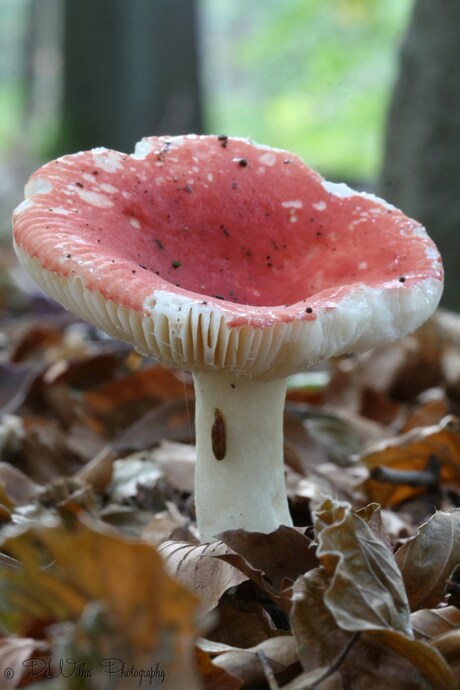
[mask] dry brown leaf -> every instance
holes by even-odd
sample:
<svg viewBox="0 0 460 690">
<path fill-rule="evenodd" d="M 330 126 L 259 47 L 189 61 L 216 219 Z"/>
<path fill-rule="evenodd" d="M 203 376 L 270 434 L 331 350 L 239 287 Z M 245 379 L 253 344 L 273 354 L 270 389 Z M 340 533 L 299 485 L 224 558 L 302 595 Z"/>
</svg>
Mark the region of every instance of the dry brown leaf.
<svg viewBox="0 0 460 690">
<path fill-rule="evenodd" d="M 24 422 L 24 428 L 25 434 L 23 439 L 21 452 L 16 464 L 33 480 L 44 485 L 61 476 L 68 476 L 78 471 L 83 466 L 83 459 L 72 449 L 68 445 L 65 431 L 53 420 L 49 420 L 25 417 Z"/>
<path fill-rule="evenodd" d="M 179 442 L 190 443 L 194 438 L 194 400 L 181 399 L 171 400 L 155 405 L 154 409 L 150 409 L 129 425 L 114 442 L 114 446 L 117 452 L 122 454 L 138 450 L 143 450 L 157 445 L 166 439 Z"/>
<path fill-rule="evenodd" d="M 394 424 L 402 414 L 404 409 L 401 403 L 392 400 L 382 392 L 368 387 L 364 387 L 361 394 L 361 406 L 360 413 L 365 417 L 386 426 Z"/>
<path fill-rule="evenodd" d="M 343 630 L 358 631 L 381 629 L 396 630 L 411 635 L 408 604 L 401 575 L 391 552 L 370 528 L 366 521 L 352 511 L 350 504 L 327 499 L 315 514 L 315 533 L 318 544 L 317 555 L 323 567 L 331 579 L 331 585 L 325 595 L 325 603 L 334 614 L 337 622 Z"/>
<path fill-rule="evenodd" d="M 162 469 L 167 482 L 176 489 L 185 493 L 192 493 L 194 489 L 194 478 L 196 458 L 196 452 L 195 447 L 187 444 L 164 440 L 159 444 L 161 445 L 152 452 L 152 457 Z"/>
<path fill-rule="evenodd" d="M 124 662 L 142 664 L 154 659 L 162 666 L 172 687 L 184 687 L 173 681 L 182 678 L 185 668 L 190 675 L 189 687 L 197 689 L 191 670 L 193 643 L 197 633 L 196 624 L 198 600 L 164 572 L 163 561 L 153 547 L 137 541 L 124 539 L 93 524 L 78 524 L 72 532 L 60 526 L 31 528 L 4 541 L 4 548 L 23 562 L 23 570 L 13 573 L 0 566 L 1 603 L 1 617 L 4 622 L 18 631 L 30 625 L 31 620 L 54 622 L 78 621 L 88 606 L 100 602 L 105 608 L 112 631 L 111 638 L 122 651 Z"/>
<path fill-rule="evenodd" d="M 38 641 L 34 639 L 11 636 L 0 639 L 0 677 L 2 690 L 10 690 L 27 684 L 27 677 L 29 674 L 27 661 L 31 659 L 42 660 L 46 664 L 49 660 L 51 651 L 49 646 L 46 642 Z"/>
<path fill-rule="evenodd" d="M 432 455 L 436 456 L 441 461 L 441 483 L 460 486 L 460 425 L 457 419 L 453 417 L 445 417 L 440 424 L 422 429 L 413 430 L 390 441 L 384 442 L 361 456 L 361 460 L 370 471 L 379 467 L 385 467 L 397 470 L 423 471 Z M 392 507 L 420 493 L 423 489 L 415 489 L 409 486 L 401 484 L 390 484 L 369 479 L 364 482 L 362 487 L 371 501 L 376 501 L 384 507 Z"/>
<path fill-rule="evenodd" d="M 244 683 L 244 687 L 248 687 L 254 684 L 263 683 L 265 679 L 264 672 L 258 654 L 262 652 L 266 657 L 275 676 L 279 676 L 298 664 L 298 654 L 295 640 L 290 635 L 266 640 L 250 648 L 244 649 L 225 651 L 214 658 L 214 664 L 224 669 L 228 672 L 241 679 Z"/>
<path fill-rule="evenodd" d="M 333 665 L 348 646 L 349 650 L 338 670 L 346 676 L 349 685 L 357 690 L 376 688 L 380 690 L 422 690 L 428 688 L 432 690 L 455 690 L 456 686 L 452 673 L 440 654 L 430 646 L 390 629 L 370 630 L 363 634 L 350 646 L 353 641 L 353 635 L 337 626 L 337 607 L 332 608 L 326 604 L 327 593 L 332 581 L 320 568 L 306 574 L 296 582 L 294 589 L 294 600 L 291 620 L 294 634 L 296 638 L 303 667 L 306 672 Z M 350 583 L 350 587 L 356 587 L 359 583 Z"/>
<path fill-rule="evenodd" d="M 460 610 L 452 606 L 441 607 L 443 608 L 429 609 L 421 609 L 411 614 L 411 622 L 415 634 L 420 638 L 428 641 L 441 635 L 460 629 Z"/>
<path fill-rule="evenodd" d="M 10 366 L 0 363 L 0 415 L 13 414 L 22 405 L 28 394 L 29 390 L 38 374 L 39 368 L 30 366 L 23 366 L 19 367 L 11 365 Z"/>
<path fill-rule="evenodd" d="M 417 535 L 402 546 L 396 554 L 396 560 L 402 573 L 411 609 L 430 608 L 440 603 L 443 599 L 446 582 L 455 566 L 460 562 L 460 509 L 449 512 L 440 511 L 434 514 L 430 520 L 419 528 Z"/>
<path fill-rule="evenodd" d="M 234 647 L 247 648 L 254 646 L 268 639 L 285 635 L 287 631 L 280 631 L 276 626 L 264 606 L 256 601 L 247 601 L 234 597 L 224 597 L 215 611 L 217 621 L 215 625 L 207 634 L 208 638 L 213 641 Z"/>
<path fill-rule="evenodd" d="M 308 650 L 304 653 L 309 659 L 315 646 L 318 665 L 324 665 L 325 661 L 331 663 L 331 649 L 337 654 L 337 630 L 334 636 L 334 624 L 343 631 L 366 633 L 365 639 L 372 644 L 382 645 L 399 657 L 406 658 L 433 687 L 455 688 L 452 674 L 439 653 L 424 643 L 413 639 L 408 604 L 400 572 L 392 555 L 363 519 L 351 511 L 351 506 L 327 499 L 316 514 L 315 531 L 318 544 L 317 554 L 325 573 L 322 581 L 317 571 L 313 571 L 297 581 L 294 590 L 294 602 L 303 599 L 304 607 L 294 604 L 292 618 L 297 637 L 306 640 L 299 649 Z M 310 622 L 306 622 L 309 598 L 311 607 L 323 612 L 319 617 L 323 623 L 319 638 L 314 638 Z M 342 648 L 347 641 L 342 632 L 338 639 Z"/>
<path fill-rule="evenodd" d="M 85 401 L 88 406 L 89 411 L 104 422 L 110 430 L 114 430 L 124 428 L 140 419 L 141 415 L 151 410 L 152 406 L 170 400 L 177 399 L 194 400 L 194 387 L 179 379 L 174 372 L 159 365 L 155 365 L 147 369 L 142 370 L 121 379 L 109 382 L 99 388 L 87 391 L 85 395 Z"/>
<path fill-rule="evenodd" d="M 447 690 L 457 690 L 457 684 L 451 670 L 442 655 L 434 648 L 420 641 L 409 638 L 396 631 L 381 630 L 377 630 L 370 633 L 366 633 L 366 637 L 373 642 L 383 646 L 395 653 L 397 658 L 405 658 L 411 663 L 430 684 L 434 690 L 440 689 Z"/>
<path fill-rule="evenodd" d="M 240 555 L 255 569 L 263 572 L 271 585 L 279 590 L 283 582 L 287 580 L 295 581 L 297 577 L 318 565 L 314 546 L 311 540 L 305 536 L 302 529 L 284 526 L 280 526 L 277 530 L 269 534 L 250 532 L 243 530 L 230 530 L 219 535 L 221 540 L 234 552 Z"/>
<path fill-rule="evenodd" d="M 446 392 L 440 388 L 429 389 L 419 396 L 416 405 L 407 415 L 402 431 L 404 433 L 416 428 L 421 427 L 433 426 L 440 423 L 449 413 L 449 402 Z"/>
<path fill-rule="evenodd" d="M 176 578 L 186 587 L 200 597 L 202 612 L 209 612 L 217 606 L 221 597 L 230 587 L 234 587 L 248 579 L 243 574 L 230 565 L 215 557 L 231 553 L 231 549 L 222 542 L 218 541 L 210 543 L 196 545 L 185 542 L 166 541 L 158 547 L 158 551 L 164 560 L 168 572 Z"/>
<path fill-rule="evenodd" d="M 30 479 L 27 475 L 8 463 L 0 462 L 0 484 L 3 485 L 5 493 L 10 501 L 16 506 L 31 503 L 35 500 L 42 489 L 40 485 Z"/>
<path fill-rule="evenodd" d="M 449 664 L 460 664 L 460 630 L 455 630 L 444 634 L 432 639 L 430 644 L 438 650 Z M 460 679 L 458 675 L 456 679 Z"/>
<path fill-rule="evenodd" d="M 201 682 L 201 690 L 239 690 L 242 686 L 241 680 L 234 675 L 230 674 L 227 670 L 216 665 L 211 658 L 209 654 L 199 647 L 196 647 L 196 660 Z"/>
<path fill-rule="evenodd" d="M 15 347 L 10 356 L 11 363 L 18 363 L 33 359 L 43 359 L 43 353 L 60 342 L 64 335 L 62 329 L 50 325 L 34 324 L 23 333 L 21 339 L 16 343 Z"/>
</svg>

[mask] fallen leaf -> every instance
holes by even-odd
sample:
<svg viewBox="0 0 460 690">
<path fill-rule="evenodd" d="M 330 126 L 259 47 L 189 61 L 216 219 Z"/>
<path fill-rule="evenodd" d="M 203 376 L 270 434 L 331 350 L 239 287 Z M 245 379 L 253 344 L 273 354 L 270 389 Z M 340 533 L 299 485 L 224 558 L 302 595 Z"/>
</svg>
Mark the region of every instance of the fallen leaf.
<svg viewBox="0 0 460 690">
<path fill-rule="evenodd" d="M 168 483 L 176 489 L 185 493 L 193 493 L 194 489 L 194 481 L 196 458 L 196 452 L 195 447 L 187 444 L 165 440 L 160 443 L 159 447 L 152 451 L 152 459 L 156 461 L 161 468 Z"/>
<path fill-rule="evenodd" d="M 224 669 L 215 664 L 208 653 L 197 647 L 196 650 L 196 660 L 198 672 L 200 677 L 202 690 L 239 690 L 242 686 L 241 680 Z"/>
<path fill-rule="evenodd" d="M 411 614 L 411 621 L 414 632 L 418 638 L 429 641 L 441 635 L 448 633 L 457 631 L 460 627 L 460 610 L 452 605 L 440 608 L 432 609 L 420 609 Z"/>
<path fill-rule="evenodd" d="M 292 628 L 298 644 L 299 654 L 304 670 L 308 672 L 323 667 L 330 667 L 343 654 L 338 671 L 346 676 L 353 689 L 364 690 L 371 687 L 381 690 L 419 690 L 427 688 L 448 690 L 455 690 L 456 686 L 451 670 L 439 652 L 428 645 L 389 627 L 372 630 L 370 625 L 364 621 L 364 633 L 358 630 L 362 623 L 356 621 L 354 634 L 344 629 L 341 622 L 343 618 L 338 610 L 339 603 L 333 607 L 328 604 L 327 595 L 334 582 L 322 569 L 316 569 L 299 578 L 294 587 L 293 606 L 291 617 Z M 360 586 L 360 582 L 349 582 L 350 590 Z M 344 592 L 343 607 L 348 608 L 346 598 L 348 593 Z"/>
<path fill-rule="evenodd" d="M 46 642 L 40 641 L 30 638 L 24 638 L 11 636 L 9 637 L 0 638 L 0 674 L 2 690 L 7 690 L 28 685 L 27 680 L 32 680 L 31 678 L 27 679 L 29 674 L 27 661 L 32 658 L 39 660 L 43 660 L 44 665 L 49 662 L 50 654 L 50 647 Z"/>
<path fill-rule="evenodd" d="M 120 502 L 124 499 L 136 496 L 139 484 L 147 484 L 152 485 L 156 483 L 163 475 L 162 471 L 156 462 L 150 458 L 149 453 L 142 452 L 114 461 L 113 466 L 112 478 L 107 490 L 113 499 Z"/>
<path fill-rule="evenodd" d="M 383 629 L 396 630 L 411 636 L 410 613 L 408 603 L 400 571 L 391 552 L 360 516 L 353 512 L 349 504 L 327 499 L 315 514 L 315 534 L 318 542 L 317 555 L 323 567 L 331 579 L 331 584 L 325 595 L 325 603 L 331 611 L 342 629 L 351 631 Z"/>
<path fill-rule="evenodd" d="M 99 601 L 105 608 L 112 630 L 116 633 L 118 644 L 123 647 L 123 661 L 139 664 L 155 661 L 161 664 L 172 687 L 181 687 L 174 679 L 183 678 L 184 669 L 188 669 L 191 688 L 197 688 L 191 671 L 193 642 L 197 634 L 196 621 L 198 602 L 196 598 L 165 573 L 162 559 L 153 547 L 137 541 L 124 539 L 94 523 L 77 524 L 72 532 L 60 526 L 30 528 L 4 541 L 3 548 L 23 562 L 23 570 L 13 572 L 0 566 L 0 614 L 3 621 L 19 633 L 32 619 L 53 622 L 77 622 L 89 606 Z"/>
<path fill-rule="evenodd" d="M 460 486 L 460 426 L 458 420 L 452 417 L 445 417 L 439 425 L 410 431 L 389 441 L 384 442 L 369 450 L 360 458 L 370 472 L 375 468 L 383 467 L 400 470 L 423 471 L 433 454 L 441 462 L 441 473 L 440 477 L 442 484 Z M 402 484 L 385 483 L 368 478 L 361 487 L 371 501 L 376 501 L 386 508 L 394 506 L 418 494 L 423 493 L 424 489 L 415 488 Z"/>
<path fill-rule="evenodd" d="M 26 505 L 33 502 L 38 496 L 43 487 L 30 479 L 26 474 L 22 472 L 12 465 L 8 463 L 0 461 L 0 484 L 2 484 L 6 495 L 13 505 Z"/>
<path fill-rule="evenodd" d="M 217 606 L 222 595 L 230 588 L 244 582 L 247 578 L 230 565 L 215 557 L 231 553 L 230 549 L 221 541 L 197 545 L 184 542 L 167 541 L 158 547 L 158 551 L 164 560 L 167 571 L 186 587 L 200 597 L 202 612 L 209 612 Z"/>
<path fill-rule="evenodd" d="M 310 539 L 303 534 L 303 530 L 281 525 L 277 530 L 269 534 L 265 534 L 243 530 L 230 530 L 219 535 L 220 539 L 234 552 L 240 555 L 254 568 L 264 573 L 270 583 L 274 588 L 279 589 L 284 581 L 288 580 L 295 581 L 298 576 L 317 566 L 318 562 L 314 545 Z"/>
<path fill-rule="evenodd" d="M 442 419 L 448 415 L 449 411 L 449 401 L 446 392 L 441 388 L 434 388 L 426 390 L 418 397 L 416 405 L 411 409 L 406 418 L 402 431 L 404 433 L 419 427 L 428 427 L 441 423 Z"/>
<path fill-rule="evenodd" d="M 39 367 L 29 365 L 17 366 L 0 363 L 0 415 L 2 416 L 16 412 L 19 407 L 23 404 L 35 379 L 38 375 Z"/>
<path fill-rule="evenodd" d="M 233 597 L 224 597 L 215 610 L 216 624 L 207 634 L 210 640 L 232 646 L 238 646 L 242 648 L 249 648 L 271 638 L 276 638 L 287 634 L 286 631 L 279 631 L 265 607 L 257 601 L 246 601 L 235 596 Z"/>
<path fill-rule="evenodd" d="M 167 401 L 157 405 L 143 414 L 126 428 L 114 442 L 114 447 L 119 454 L 150 448 L 161 443 L 166 439 L 170 441 L 190 442 L 194 441 L 194 401 L 180 400 Z"/>
<path fill-rule="evenodd" d="M 90 412 L 103 421 L 109 430 L 113 431 L 125 428 L 131 423 L 137 422 L 143 414 L 149 412 L 154 405 L 174 399 L 194 400 L 194 391 L 192 386 L 179 379 L 173 371 L 159 365 L 154 365 L 118 380 L 112 381 L 101 386 L 87 391 L 84 398 Z"/>
<path fill-rule="evenodd" d="M 248 687 L 265 681 L 265 675 L 258 654 L 263 653 L 267 659 L 275 677 L 285 674 L 294 667 L 297 669 L 298 655 L 295 639 L 290 636 L 285 636 L 268 639 L 255 646 L 245 649 L 225 651 L 214 658 L 214 664 L 224 669 L 244 682 L 244 687 Z"/>
<path fill-rule="evenodd" d="M 421 608 L 431 608 L 439 604 L 443 600 L 446 582 L 455 566 L 460 562 L 460 509 L 449 512 L 437 511 L 429 521 L 420 527 L 415 537 L 406 542 L 396 553 L 396 560 L 401 571 L 412 611 Z"/>
</svg>

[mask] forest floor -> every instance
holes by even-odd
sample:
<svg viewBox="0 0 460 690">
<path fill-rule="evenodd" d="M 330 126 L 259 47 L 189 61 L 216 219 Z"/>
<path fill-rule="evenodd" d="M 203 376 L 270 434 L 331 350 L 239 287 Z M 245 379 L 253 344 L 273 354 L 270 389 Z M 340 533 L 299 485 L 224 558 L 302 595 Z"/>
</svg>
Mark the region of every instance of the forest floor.
<svg viewBox="0 0 460 690">
<path fill-rule="evenodd" d="M 439 311 L 415 336 L 360 356 L 338 359 L 290 382 L 285 411 L 285 463 L 289 502 L 295 525 L 267 535 L 238 530 L 224 533 L 219 541 L 200 545 L 196 529 L 193 495 L 194 462 L 193 387 L 190 375 L 165 369 L 60 310 L 27 282 L 7 247 L 0 254 L 0 688 L 33 687 L 40 690 L 97 690 L 163 686 L 175 690 L 309 690 L 454 690 L 460 679 L 460 425 L 460 316 Z"/>
</svg>

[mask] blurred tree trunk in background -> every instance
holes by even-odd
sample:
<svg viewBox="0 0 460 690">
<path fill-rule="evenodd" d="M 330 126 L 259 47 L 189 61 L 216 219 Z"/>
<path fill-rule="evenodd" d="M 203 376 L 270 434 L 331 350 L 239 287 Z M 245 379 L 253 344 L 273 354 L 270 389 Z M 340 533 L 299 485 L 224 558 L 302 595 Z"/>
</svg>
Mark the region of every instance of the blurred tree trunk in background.
<svg viewBox="0 0 460 690">
<path fill-rule="evenodd" d="M 198 62 L 196 0 L 64 0 L 64 67 L 63 128 L 59 143 L 60 152 L 104 146 L 130 152 L 140 137 L 155 134 L 172 134 L 203 131 Z"/>
<path fill-rule="evenodd" d="M 382 195 L 413 217 L 421 221 L 438 245 L 444 259 L 446 270 L 446 287 L 442 305 L 460 311 L 460 0 L 416 0 L 412 19 L 402 47 L 399 76 L 395 88 L 388 118 L 385 154 L 381 184 Z"/>
</svg>

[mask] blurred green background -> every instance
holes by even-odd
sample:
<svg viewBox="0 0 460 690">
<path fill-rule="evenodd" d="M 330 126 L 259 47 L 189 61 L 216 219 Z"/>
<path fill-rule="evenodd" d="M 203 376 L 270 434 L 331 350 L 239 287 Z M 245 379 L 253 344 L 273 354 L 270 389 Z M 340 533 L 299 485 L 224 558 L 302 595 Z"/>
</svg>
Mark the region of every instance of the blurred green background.
<svg viewBox="0 0 460 690">
<path fill-rule="evenodd" d="M 197 4 L 199 53 L 204 129 L 209 132 L 221 132 L 250 137 L 260 142 L 296 151 L 311 165 L 332 176 L 373 180 L 380 166 L 384 120 L 397 62 L 397 50 L 406 25 L 411 4 L 410 0 L 291 0 L 285 3 L 278 0 L 202 0 Z M 54 146 L 60 124 L 59 119 L 63 87 L 63 3 L 55 0 L 39 0 L 34 12 L 31 0 L 0 0 L 0 153 L 7 156 L 16 146 L 36 157 L 46 157 Z"/>
</svg>

